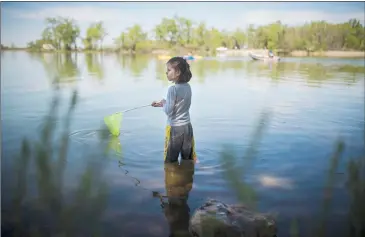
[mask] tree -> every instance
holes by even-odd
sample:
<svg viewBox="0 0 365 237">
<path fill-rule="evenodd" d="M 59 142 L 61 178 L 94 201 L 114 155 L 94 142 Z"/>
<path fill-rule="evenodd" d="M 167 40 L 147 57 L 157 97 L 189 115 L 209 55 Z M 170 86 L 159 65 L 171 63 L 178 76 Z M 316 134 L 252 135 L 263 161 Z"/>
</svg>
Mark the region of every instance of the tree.
<svg viewBox="0 0 365 237">
<path fill-rule="evenodd" d="M 116 43 L 120 46 L 131 51 L 136 51 L 138 44 L 146 40 L 147 38 L 147 34 L 144 32 L 143 31 L 140 25 L 137 24 L 127 29 L 127 32 L 122 32 L 120 36 L 116 39 Z"/>
<path fill-rule="evenodd" d="M 59 49 L 63 48 L 67 50 L 71 50 L 72 44 L 76 49 L 76 40 L 80 34 L 80 28 L 76 24 L 74 20 L 66 18 L 47 18 L 46 21 L 47 27 L 43 30 L 42 35 L 42 39 L 44 43 L 51 44 L 56 48 Z"/>
<path fill-rule="evenodd" d="M 174 47 L 196 48 L 212 52 L 218 47 L 224 46 L 231 49 L 246 47 L 259 49 L 266 48 L 274 50 L 282 50 L 286 51 L 299 50 L 313 51 L 324 50 L 365 50 L 365 28 L 358 19 L 350 19 L 346 22 L 336 24 L 323 21 L 311 21 L 299 26 L 291 26 L 285 25 L 278 21 L 265 25 L 258 26 L 250 25 L 244 30 L 240 28 L 232 31 L 220 30 L 214 27 L 208 28 L 204 22 L 195 23 L 189 19 L 183 17 L 175 16 L 171 18 L 162 18 L 160 23 L 154 27 L 152 34 L 154 37 L 148 37 L 147 33 L 143 31 L 141 25 L 136 25 L 132 26 L 118 36 L 115 40 L 118 50 L 123 49 L 133 51 L 143 50 L 148 48 L 151 49 L 153 44 L 161 48 Z M 41 38 L 29 43 L 29 48 L 36 49 L 41 49 L 43 44 L 51 44 L 57 49 L 64 49 L 69 50 L 77 48 L 76 41 L 80 34 L 80 29 L 72 19 L 58 17 L 45 19 L 46 26 L 42 33 Z M 102 50 L 104 38 L 108 34 L 103 22 L 99 21 L 90 25 L 86 30 L 86 34 L 82 39 L 85 49 L 93 50 L 98 49 Z"/>
<path fill-rule="evenodd" d="M 178 37 L 178 26 L 173 18 L 172 19 L 168 18 L 163 18 L 160 24 L 156 26 L 155 30 L 156 36 L 160 40 L 169 42 L 170 46 L 175 45 L 176 45 Z"/>
<path fill-rule="evenodd" d="M 193 41 L 198 47 L 202 47 L 205 43 L 205 38 L 207 31 L 206 26 L 204 22 L 201 22 L 193 32 Z"/>
<path fill-rule="evenodd" d="M 235 42 L 235 46 L 240 49 L 241 48 L 243 47 L 246 41 L 246 36 L 244 32 L 239 28 L 237 28 L 235 32 L 233 34 L 233 36 L 232 36 Z"/>
<path fill-rule="evenodd" d="M 99 49 L 102 49 L 102 44 L 104 39 L 107 34 L 107 32 L 103 24 L 101 21 L 96 23 L 91 24 L 87 30 L 86 35 L 86 36 L 83 40 L 83 42 L 85 49 L 93 50 L 91 49 L 97 49 L 97 45 L 99 44 Z"/>
</svg>

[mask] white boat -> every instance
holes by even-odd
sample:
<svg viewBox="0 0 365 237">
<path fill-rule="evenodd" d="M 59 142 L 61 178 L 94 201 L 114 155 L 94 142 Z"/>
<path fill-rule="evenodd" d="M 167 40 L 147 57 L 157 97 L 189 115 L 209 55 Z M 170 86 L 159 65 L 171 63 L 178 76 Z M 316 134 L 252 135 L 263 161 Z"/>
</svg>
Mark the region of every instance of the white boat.
<svg viewBox="0 0 365 237">
<path fill-rule="evenodd" d="M 253 60 L 266 61 L 280 61 L 280 57 L 276 56 L 270 57 L 266 55 L 264 55 L 254 54 L 250 52 L 249 55 Z"/>
<path fill-rule="evenodd" d="M 226 57 L 227 55 L 226 56 L 226 51 L 229 50 L 225 47 L 219 47 L 217 48 L 216 49 L 217 53 L 216 56 L 219 57 Z"/>
</svg>

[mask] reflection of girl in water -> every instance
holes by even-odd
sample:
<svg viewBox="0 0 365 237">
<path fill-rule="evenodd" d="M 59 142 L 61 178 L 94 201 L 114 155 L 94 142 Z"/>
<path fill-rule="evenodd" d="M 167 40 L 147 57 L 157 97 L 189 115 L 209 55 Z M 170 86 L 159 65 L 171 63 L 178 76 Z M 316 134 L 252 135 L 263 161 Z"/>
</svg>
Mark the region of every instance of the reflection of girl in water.
<svg viewBox="0 0 365 237">
<path fill-rule="evenodd" d="M 189 232 L 190 209 L 187 202 L 188 200 L 190 190 L 191 191 L 193 183 L 194 165 L 193 161 L 182 160 L 180 165 L 177 163 L 166 163 L 164 168 L 165 172 L 165 186 L 166 192 L 167 202 L 163 201 L 162 205 L 164 210 L 164 213 L 169 225 L 170 229 L 170 233 L 169 237 L 182 236 L 186 237 L 191 236 Z"/>
</svg>

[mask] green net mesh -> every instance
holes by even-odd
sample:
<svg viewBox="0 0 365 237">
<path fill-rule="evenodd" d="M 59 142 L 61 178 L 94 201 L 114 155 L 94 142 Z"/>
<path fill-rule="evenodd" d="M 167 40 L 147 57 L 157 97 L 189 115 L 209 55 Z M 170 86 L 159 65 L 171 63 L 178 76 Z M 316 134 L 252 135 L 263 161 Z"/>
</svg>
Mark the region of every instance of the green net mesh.
<svg viewBox="0 0 365 237">
<path fill-rule="evenodd" d="M 109 130 L 111 134 L 115 136 L 119 136 L 120 135 L 120 131 L 122 119 L 122 113 L 116 113 L 105 117 L 104 120 L 105 123 Z"/>
</svg>

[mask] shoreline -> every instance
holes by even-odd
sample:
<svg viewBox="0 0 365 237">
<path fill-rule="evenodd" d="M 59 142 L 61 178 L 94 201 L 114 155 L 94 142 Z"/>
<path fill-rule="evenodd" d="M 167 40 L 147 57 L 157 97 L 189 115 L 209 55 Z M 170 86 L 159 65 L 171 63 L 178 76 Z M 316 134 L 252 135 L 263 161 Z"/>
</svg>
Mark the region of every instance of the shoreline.
<svg viewBox="0 0 365 237">
<path fill-rule="evenodd" d="M 340 50 L 318 51 L 309 52 L 302 50 L 295 50 L 284 54 L 280 52 L 274 53 L 281 57 L 318 57 L 337 58 L 365 58 L 365 51 L 338 51 Z M 249 52 L 260 54 L 261 54 L 265 51 L 264 50 L 258 49 L 254 49 L 250 50 L 227 50 L 224 54 L 228 56 L 248 56 Z"/>
<path fill-rule="evenodd" d="M 29 50 L 26 48 L 18 48 L 14 49 L 1 49 L 1 52 L 12 51 L 25 51 L 31 53 L 103 53 L 110 54 L 133 55 L 140 55 L 163 56 L 167 56 L 172 55 L 177 53 L 176 50 L 162 49 L 158 49 L 152 50 L 148 52 L 117 52 L 111 49 L 97 50 L 75 50 L 67 51 L 63 50 L 53 51 L 48 50 L 34 51 Z M 295 50 L 290 52 L 285 53 L 277 52 L 276 55 L 283 57 L 315 57 L 338 58 L 365 58 L 365 51 L 344 51 L 336 50 L 322 51 L 318 51 L 308 52 L 304 50 Z M 220 55 L 231 56 L 238 56 L 236 57 L 248 56 L 249 52 L 261 54 L 265 51 L 261 49 L 245 49 L 243 50 L 227 50 L 222 53 L 216 53 Z M 198 52 L 194 52 L 193 55 L 203 55 Z"/>
</svg>

